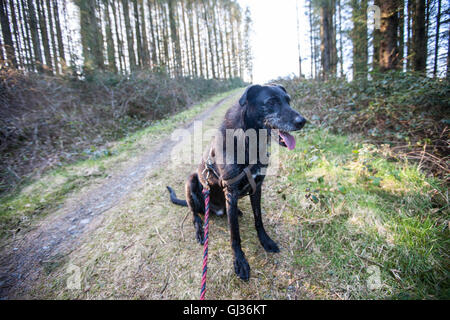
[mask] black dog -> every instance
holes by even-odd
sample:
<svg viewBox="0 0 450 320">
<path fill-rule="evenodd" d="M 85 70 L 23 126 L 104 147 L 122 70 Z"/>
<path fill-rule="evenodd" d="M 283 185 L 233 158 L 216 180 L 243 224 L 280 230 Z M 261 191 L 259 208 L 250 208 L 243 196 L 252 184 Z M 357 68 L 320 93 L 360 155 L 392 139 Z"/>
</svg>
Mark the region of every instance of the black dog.
<svg viewBox="0 0 450 320">
<path fill-rule="evenodd" d="M 169 187 L 171 201 L 177 205 L 188 206 L 193 214 L 193 221 L 196 231 L 196 238 L 201 245 L 204 241 L 203 224 L 199 214 L 204 214 L 205 208 L 202 190 L 209 185 L 210 189 L 210 210 L 219 215 L 227 213 L 231 236 L 231 245 L 234 256 L 234 266 L 236 274 L 243 280 L 248 280 L 250 275 L 250 267 L 241 248 L 241 244 L 238 221 L 238 215 L 242 215 L 238 207 L 238 199 L 250 193 L 250 198 L 255 221 L 255 225 L 260 242 L 267 252 L 279 252 L 278 246 L 267 234 L 263 226 L 261 214 L 261 188 L 265 175 L 261 172 L 266 169 L 268 164 L 260 158 L 259 148 L 261 136 L 257 136 L 256 147 L 258 155 L 256 161 L 251 162 L 250 148 L 252 143 L 245 137 L 244 161 L 238 162 L 239 155 L 236 146 L 239 135 L 234 136 L 233 148 L 227 150 L 227 143 L 224 141 L 228 130 L 243 132 L 252 129 L 257 131 L 266 130 L 266 139 L 270 141 L 270 136 L 277 132 L 279 144 L 292 150 L 295 146 L 295 138 L 287 132 L 300 130 L 307 121 L 289 105 L 290 97 L 283 86 L 277 85 L 255 85 L 248 87 L 238 103 L 229 109 L 219 130 L 221 134 L 213 140 L 211 146 L 204 155 L 196 173 L 190 175 L 185 187 L 186 201 L 178 199 L 173 190 Z M 218 158 L 224 160 L 219 163 Z"/>
</svg>

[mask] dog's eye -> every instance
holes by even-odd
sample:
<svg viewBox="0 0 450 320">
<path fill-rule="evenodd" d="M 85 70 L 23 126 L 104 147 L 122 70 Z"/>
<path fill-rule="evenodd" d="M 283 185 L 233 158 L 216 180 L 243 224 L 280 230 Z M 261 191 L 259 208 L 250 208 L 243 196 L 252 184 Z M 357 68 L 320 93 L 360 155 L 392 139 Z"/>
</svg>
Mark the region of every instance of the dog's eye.
<svg viewBox="0 0 450 320">
<path fill-rule="evenodd" d="M 278 102 L 278 98 L 276 97 L 271 97 L 273 98 L 269 98 L 266 102 L 266 105 L 271 106 L 273 106 L 277 104 Z"/>
</svg>

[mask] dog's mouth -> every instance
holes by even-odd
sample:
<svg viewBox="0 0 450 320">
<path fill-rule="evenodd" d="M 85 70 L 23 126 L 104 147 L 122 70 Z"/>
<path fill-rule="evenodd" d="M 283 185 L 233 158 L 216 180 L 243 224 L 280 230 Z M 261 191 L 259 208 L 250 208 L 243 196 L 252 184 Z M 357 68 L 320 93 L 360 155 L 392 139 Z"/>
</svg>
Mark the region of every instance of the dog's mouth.
<svg viewBox="0 0 450 320">
<path fill-rule="evenodd" d="M 296 139 L 292 135 L 287 132 L 283 131 L 279 130 L 281 131 L 278 131 L 279 137 L 279 144 L 284 147 L 289 148 L 287 149 L 291 150 L 295 149 L 296 145 Z"/>
</svg>

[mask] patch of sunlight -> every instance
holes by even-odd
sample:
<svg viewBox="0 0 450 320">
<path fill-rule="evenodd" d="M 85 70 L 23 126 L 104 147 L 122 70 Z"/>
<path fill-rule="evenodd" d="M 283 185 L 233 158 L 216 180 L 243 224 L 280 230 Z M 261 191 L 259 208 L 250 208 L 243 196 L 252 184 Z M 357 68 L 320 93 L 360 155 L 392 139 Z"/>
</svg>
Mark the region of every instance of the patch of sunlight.
<svg viewBox="0 0 450 320">
<path fill-rule="evenodd" d="M 380 187 L 384 190 L 391 193 L 396 194 L 403 194 L 407 193 L 411 191 L 411 187 L 410 185 L 396 179 L 394 176 L 390 175 L 385 175 L 384 174 L 383 179 L 380 183 Z"/>
<path fill-rule="evenodd" d="M 62 186 L 67 182 L 68 178 L 67 176 L 60 174 L 54 174 L 52 175 L 47 175 L 43 176 L 40 180 L 35 181 L 29 185 L 24 188 L 20 193 L 24 196 L 29 196 L 34 193 L 38 192 L 42 194 L 47 193 L 53 189 L 56 189 Z"/>
<path fill-rule="evenodd" d="M 362 207 L 358 205 L 354 207 L 350 211 L 350 215 L 347 221 L 347 226 L 349 231 L 354 234 L 359 233 L 367 233 L 365 234 L 375 233 L 381 237 L 386 239 L 387 243 L 394 244 L 394 238 L 392 234 L 388 229 L 386 225 L 382 221 L 380 212 L 374 209 L 366 207 Z"/>
</svg>

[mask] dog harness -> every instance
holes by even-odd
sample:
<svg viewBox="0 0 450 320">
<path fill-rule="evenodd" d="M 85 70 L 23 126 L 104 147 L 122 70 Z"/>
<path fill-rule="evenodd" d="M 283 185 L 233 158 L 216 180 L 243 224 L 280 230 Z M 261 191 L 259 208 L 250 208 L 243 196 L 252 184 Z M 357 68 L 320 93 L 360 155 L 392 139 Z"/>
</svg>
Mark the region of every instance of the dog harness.
<svg viewBox="0 0 450 320">
<path fill-rule="evenodd" d="M 240 181 L 245 177 L 247 177 L 248 182 L 251 187 L 252 191 L 249 195 L 253 195 L 256 191 L 257 186 L 255 181 L 252 175 L 251 170 L 254 166 L 254 164 L 251 164 L 245 168 L 243 170 L 241 173 L 234 177 L 229 179 L 222 179 L 215 169 L 213 165 L 214 165 L 213 158 L 211 154 L 212 152 L 212 148 L 209 153 L 208 158 L 205 163 L 205 168 L 203 174 L 205 180 L 209 187 L 208 179 L 209 177 L 209 172 L 213 173 L 219 181 L 219 185 L 223 188 L 230 186 Z M 204 176 L 205 172 L 207 172 L 207 177 Z"/>
</svg>

